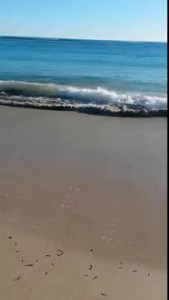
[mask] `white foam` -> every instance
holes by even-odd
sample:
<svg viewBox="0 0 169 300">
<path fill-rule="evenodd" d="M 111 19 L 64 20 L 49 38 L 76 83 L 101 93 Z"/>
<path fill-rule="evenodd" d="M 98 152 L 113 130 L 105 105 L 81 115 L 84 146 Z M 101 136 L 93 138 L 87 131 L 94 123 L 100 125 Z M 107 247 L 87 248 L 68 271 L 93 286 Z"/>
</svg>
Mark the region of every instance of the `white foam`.
<svg viewBox="0 0 169 300">
<path fill-rule="evenodd" d="M 50 83 L 48 84 L 27 82 L 13 81 L 0 81 L 0 89 L 1 93 L 10 93 L 10 95 L 17 95 L 33 97 L 55 97 L 67 100 L 84 103 L 103 104 L 131 104 L 140 105 L 149 109 L 167 109 L 167 95 L 159 95 L 136 93 L 123 93 L 99 87 L 95 88 L 95 89 L 79 87 L 67 86 Z"/>
</svg>

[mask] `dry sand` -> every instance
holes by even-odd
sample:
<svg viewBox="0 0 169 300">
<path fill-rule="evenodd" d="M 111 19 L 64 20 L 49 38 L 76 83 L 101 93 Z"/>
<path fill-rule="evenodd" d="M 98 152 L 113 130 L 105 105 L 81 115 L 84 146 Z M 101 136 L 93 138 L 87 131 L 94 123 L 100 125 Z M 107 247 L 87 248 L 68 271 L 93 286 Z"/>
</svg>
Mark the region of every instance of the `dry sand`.
<svg viewBox="0 0 169 300">
<path fill-rule="evenodd" d="M 166 119 L 127 119 L 90 116 L 67 112 L 58 112 L 0 107 L 0 291 L 2 300 L 40 300 L 95 300 L 99 299 L 136 300 L 167 299 L 166 255 L 167 249 L 167 188 L 167 124 Z"/>
</svg>

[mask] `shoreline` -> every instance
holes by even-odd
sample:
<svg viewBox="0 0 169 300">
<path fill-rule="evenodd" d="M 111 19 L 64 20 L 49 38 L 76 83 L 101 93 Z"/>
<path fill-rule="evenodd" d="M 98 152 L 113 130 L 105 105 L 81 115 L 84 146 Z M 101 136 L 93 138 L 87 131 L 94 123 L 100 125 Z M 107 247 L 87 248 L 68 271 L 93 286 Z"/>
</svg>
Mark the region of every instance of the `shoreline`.
<svg viewBox="0 0 169 300">
<path fill-rule="evenodd" d="M 152 118 L 163 117 L 167 118 L 168 114 L 168 110 L 166 109 L 153 109 L 149 110 L 144 107 L 142 107 L 139 105 L 134 107 L 134 105 L 126 105 L 128 104 L 122 105 L 122 104 L 118 106 L 116 105 L 88 105 L 82 106 L 84 105 L 68 104 L 49 105 L 41 104 L 21 103 L 17 102 L 13 103 L 5 103 L 5 100 L 4 102 L 0 102 L 0 106 L 14 107 L 23 108 L 42 110 L 59 111 L 68 111 L 82 113 L 92 115 L 97 115 L 111 117 L 132 118 Z"/>
</svg>

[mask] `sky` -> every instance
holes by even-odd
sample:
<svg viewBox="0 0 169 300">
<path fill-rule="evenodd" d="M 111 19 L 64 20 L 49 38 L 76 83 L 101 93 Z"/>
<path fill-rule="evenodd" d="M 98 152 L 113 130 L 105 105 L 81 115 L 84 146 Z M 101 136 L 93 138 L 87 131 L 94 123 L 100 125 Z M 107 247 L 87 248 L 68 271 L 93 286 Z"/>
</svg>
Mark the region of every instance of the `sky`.
<svg viewBox="0 0 169 300">
<path fill-rule="evenodd" d="M 91 39 L 148 41 L 167 41 L 167 0 L 0 0 L 0 35 L 32 36 L 39 37 L 74 38 Z"/>
</svg>

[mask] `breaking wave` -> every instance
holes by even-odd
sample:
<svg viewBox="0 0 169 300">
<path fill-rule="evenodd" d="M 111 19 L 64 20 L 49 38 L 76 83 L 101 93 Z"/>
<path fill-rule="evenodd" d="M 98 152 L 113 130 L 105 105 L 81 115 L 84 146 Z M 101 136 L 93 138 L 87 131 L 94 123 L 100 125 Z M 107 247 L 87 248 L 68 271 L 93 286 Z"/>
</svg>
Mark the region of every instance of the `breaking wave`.
<svg viewBox="0 0 169 300">
<path fill-rule="evenodd" d="M 28 106 L 37 107 L 48 107 L 52 108 L 60 106 L 65 107 L 79 107 L 83 108 L 90 107 L 100 107 L 105 106 L 120 108 L 125 106 L 132 109 L 144 109 L 148 111 L 152 111 L 153 110 L 158 111 L 163 110 L 167 110 L 167 95 L 158 95 L 134 93 L 123 93 L 111 90 L 106 89 L 99 87 L 94 89 L 88 88 L 69 86 L 59 85 L 51 83 L 38 83 L 15 81 L 0 81 L 0 104 L 9 105 Z"/>
</svg>

